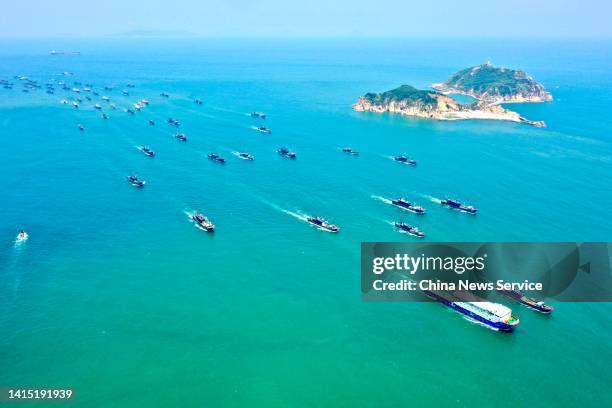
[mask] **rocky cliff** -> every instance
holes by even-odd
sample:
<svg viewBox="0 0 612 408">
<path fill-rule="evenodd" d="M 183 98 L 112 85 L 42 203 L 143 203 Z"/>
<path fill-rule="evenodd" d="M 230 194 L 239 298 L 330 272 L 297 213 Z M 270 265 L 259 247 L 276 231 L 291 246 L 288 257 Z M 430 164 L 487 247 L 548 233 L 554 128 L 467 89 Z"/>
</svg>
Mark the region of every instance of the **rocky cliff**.
<svg viewBox="0 0 612 408">
<path fill-rule="evenodd" d="M 392 112 L 412 116 L 441 120 L 462 120 L 471 119 L 504 120 L 529 124 L 540 127 L 544 126 L 544 122 L 532 122 L 522 117 L 517 113 L 503 108 L 503 107 L 482 102 L 478 102 L 467 105 L 462 105 L 452 98 L 435 91 L 420 90 L 408 85 L 403 85 L 395 89 L 380 93 L 369 93 L 363 96 L 352 106 L 355 111 Z"/>
</svg>

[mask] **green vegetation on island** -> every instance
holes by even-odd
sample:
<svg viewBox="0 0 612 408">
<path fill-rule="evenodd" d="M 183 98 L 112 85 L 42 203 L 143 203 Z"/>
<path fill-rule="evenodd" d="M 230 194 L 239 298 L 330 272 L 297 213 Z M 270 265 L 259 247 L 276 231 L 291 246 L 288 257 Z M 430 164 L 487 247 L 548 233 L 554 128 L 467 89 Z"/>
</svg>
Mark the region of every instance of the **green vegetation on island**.
<svg viewBox="0 0 612 408">
<path fill-rule="evenodd" d="M 433 88 L 444 93 L 457 93 L 469 95 L 487 103 L 520 102 L 540 102 L 553 100 L 551 96 L 545 89 L 543 85 L 537 82 L 523 71 L 493 66 L 487 63 L 462 70 L 455 73 L 442 84 L 434 84 Z"/>
<path fill-rule="evenodd" d="M 398 102 L 402 101 L 410 104 L 433 107 L 437 106 L 437 98 L 433 95 L 438 95 L 437 92 L 417 89 L 409 85 L 401 85 L 400 87 L 381 93 L 366 93 L 363 98 L 364 98 L 372 104 L 381 105 L 387 104 L 391 102 Z"/>
<path fill-rule="evenodd" d="M 542 85 L 536 82 L 523 71 L 494 67 L 488 63 L 457 72 L 442 84 L 433 84 L 433 90 L 420 90 L 406 84 L 391 90 L 379 93 L 368 93 L 358 99 L 352 108 L 357 111 L 388 112 L 439 120 L 466 120 L 470 119 L 491 120 L 504 120 L 528 124 L 538 127 L 546 126 L 543 121 L 531 121 L 521 116 L 516 112 L 504 108 L 500 103 L 523 102 L 539 102 L 552 100 L 551 96 Z M 463 105 L 447 94 L 463 94 L 476 98 L 475 102 Z"/>
</svg>

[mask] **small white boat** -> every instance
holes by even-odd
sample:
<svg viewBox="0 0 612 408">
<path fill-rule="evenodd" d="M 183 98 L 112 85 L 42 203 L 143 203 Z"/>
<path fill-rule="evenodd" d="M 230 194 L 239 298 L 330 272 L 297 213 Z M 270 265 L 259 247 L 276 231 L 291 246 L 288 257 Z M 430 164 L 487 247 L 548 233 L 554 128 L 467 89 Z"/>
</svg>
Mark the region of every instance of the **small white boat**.
<svg viewBox="0 0 612 408">
<path fill-rule="evenodd" d="M 28 235 L 24 230 L 21 230 L 17 236 L 16 241 L 16 243 L 19 243 L 27 240 L 29 236 Z"/>
</svg>

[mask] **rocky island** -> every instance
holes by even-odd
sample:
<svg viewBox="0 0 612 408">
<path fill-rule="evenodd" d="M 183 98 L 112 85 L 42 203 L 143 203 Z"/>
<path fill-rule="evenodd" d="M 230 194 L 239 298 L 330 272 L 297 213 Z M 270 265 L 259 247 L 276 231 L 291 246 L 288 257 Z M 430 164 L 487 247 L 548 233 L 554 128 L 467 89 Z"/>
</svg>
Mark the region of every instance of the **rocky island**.
<svg viewBox="0 0 612 408">
<path fill-rule="evenodd" d="M 538 83 L 523 71 L 496 67 L 489 64 L 484 64 L 458 71 L 443 83 L 431 85 L 433 88 L 445 94 L 453 93 L 467 95 L 489 104 L 535 102 L 544 102 L 552 100 L 552 96 L 547 92 L 542 84 Z"/>
<path fill-rule="evenodd" d="M 437 90 L 420 90 L 408 85 L 403 85 L 395 89 L 380 93 L 369 93 L 361 97 L 353 106 L 355 111 L 390 112 L 413 116 L 441 120 L 465 120 L 469 119 L 494 120 L 503 120 L 523 123 L 539 127 L 545 126 L 544 122 L 527 120 L 516 112 L 503 108 L 499 103 L 512 102 L 531 102 L 552 100 L 542 85 L 537 83 L 521 71 L 517 71 L 500 68 L 494 68 L 487 64 L 461 71 L 455 74 L 443 84 L 434 85 Z M 451 97 L 445 94 L 456 93 L 469 95 L 477 99 L 474 103 L 461 104 Z"/>
</svg>

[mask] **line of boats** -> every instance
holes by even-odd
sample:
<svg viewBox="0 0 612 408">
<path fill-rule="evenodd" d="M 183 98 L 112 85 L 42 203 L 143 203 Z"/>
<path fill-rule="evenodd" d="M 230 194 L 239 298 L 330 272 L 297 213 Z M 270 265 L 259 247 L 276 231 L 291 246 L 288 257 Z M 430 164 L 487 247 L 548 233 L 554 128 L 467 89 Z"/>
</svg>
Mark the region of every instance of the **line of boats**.
<svg viewBox="0 0 612 408">
<path fill-rule="evenodd" d="M 478 209 L 472 206 L 466 205 L 457 200 L 448 198 L 447 199 L 441 200 L 440 204 L 448 208 L 460 211 L 466 213 L 474 215 L 478 213 Z M 412 212 L 416 214 L 425 214 L 426 210 L 422 207 L 410 202 L 403 198 L 400 198 L 391 200 L 391 204 L 404 210 Z"/>
<path fill-rule="evenodd" d="M 504 305 L 486 301 L 482 299 L 466 298 L 459 293 L 429 290 L 423 292 L 428 296 L 473 320 L 500 331 L 511 332 L 520 323 L 520 319 L 512 314 L 512 310 Z M 78 109 L 83 100 L 92 101 L 90 95 L 99 96 L 98 92 L 94 90 L 92 85 L 74 81 L 72 89 L 64 80 L 49 82 L 44 85 L 47 94 L 55 94 L 57 84 L 62 90 L 71 92 L 75 95 L 61 101 L 64 105 L 71 101 L 73 108 Z M 515 290 L 497 290 L 499 294 L 540 313 L 548 314 L 554 311 L 553 307 Z M 338 233 L 341 229 L 336 225 L 319 216 L 306 216 L 302 219 L 312 226 L 327 232 Z M 454 199 L 448 198 L 438 201 L 442 206 L 471 215 L 477 214 L 478 209 Z M 403 210 L 419 215 L 425 215 L 426 209 L 401 197 L 396 199 L 389 200 L 391 204 Z M 189 215 L 190 220 L 200 229 L 210 233 L 214 232 L 216 227 L 210 219 L 202 213 L 197 212 Z M 426 234 L 416 227 L 405 222 L 397 221 L 392 223 L 399 232 L 419 238 L 424 238 Z M 23 92 L 35 91 L 44 87 L 37 81 L 24 76 L 16 76 L 13 78 L 21 83 Z M 124 111 L 132 116 L 149 104 L 149 100 L 141 99 Z M 147 183 L 135 174 L 131 174 L 126 177 L 128 183 L 136 188 L 143 188 Z M 411 166 L 417 166 L 417 161 L 404 154 L 391 157 L 394 161 Z M 286 147 L 281 147 L 276 151 L 280 156 L 291 159 L 296 159 L 298 154 Z M 250 161 L 256 159 L 249 152 L 232 152 L 237 158 Z M 157 154 L 148 146 L 144 145 L 137 148 L 146 156 L 153 158 Z M 206 155 L 211 161 L 222 164 L 226 163 L 226 159 L 215 153 Z M 360 152 L 350 147 L 342 147 L 340 152 L 353 156 L 359 156 Z M 250 117 L 264 120 L 268 116 L 259 110 L 249 113 Z M 101 112 L 102 119 L 107 120 L 108 116 L 99 102 L 93 105 L 94 110 Z M 118 109 L 107 95 L 103 95 L 99 98 L 108 104 L 108 108 L 114 110 Z M 269 134 L 273 131 L 267 126 L 259 125 L 252 128 L 258 132 Z M 23 242 L 30 236 L 22 229 L 17 235 L 16 243 Z M 13 89 L 14 83 L 7 80 L 1 79 L 0 86 L 6 89 Z M 179 128 L 182 124 L 176 119 L 171 117 L 167 119 L 168 125 Z M 173 137 L 180 141 L 187 142 L 188 138 L 184 133 L 178 132 Z M 121 93 L 126 96 L 130 95 L 129 89 L 136 87 L 129 82 Z M 192 101 L 197 105 L 203 105 L 203 99 L 196 98 Z M 169 94 L 162 91 L 159 95 L 163 98 L 170 98 Z M 156 122 L 152 118 L 147 122 L 151 126 L 156 126 Z M 103 86 L 104 91 L 112 91 L 115 87 Z M 76 126 L 82 132 L 86 129 L 81 123 Z"/>
<path fill-rule="evenodd" d="M 476 214 L 478 210 L 472 206 L 466 205 L 454 199 L 448 198 L 439 202 L 445 207 L 469 214 Z M 82 82 L 73 81 L 73 88 L 69 87 L 65 81 L 58 81 L 63 89 L 78 94 L 84 93 L 98 95 L 91 84 L 86 84 L 81 88 Z M 425 237 L 425 233 L 414 226 L 405 222 L 397 221 L 392 224 L 399 232 L 419 238 Z M 403 198 L 391 200 L 393 205 L 404 210 L 417 214 L 425 214 L 425 209 Z M 308 217 L 307 222 L 329 232 L 337 232 L 341 230 L 335 225 L 331 224 L 319 217 Z M 124 111 L 132 115 L 149 105 L 149 100 L 141 99 Z M 396 162 L 416 167 L 417 161 L 403 154 L 390 157 Z M 297 153 L 286 147 L 281 147 L 276 151 L 280 156 L 291 159 L 297 159 Z M 129 183 L 136 187 L 143 187 L 147 183 L 134 175 L 127 176 Z M 24 77 L 17 78 L 23 82 L 25 87 L 37 89 L 40 85 L 34 80 Z M 226 159 L 216 153 L 210 153 L 206 156 L 212 161 L 221 164 L 226 164 Z M 144 145 L 137 148 L 146 156 L 153 158 L 157 154 L 148 146 Z M 253 161 L 255 157 L 248 152 L 232 152 L 237 157 L 244 160 Z M 339 149 L 347 155 L 359 156 L 360 152 L 350 147 L 343 147 Z M 250 118 L 266 119 L 267 115 L 259 110 L 249 113 Z M 168 117 L 167 123 L 178 128 L 182 125 L 176 118 Z M 263 133 L 272 133 L 271 128 L 264 126 L 255 126 L 254 129 Z M 178 132 L 173 137 L 180 141 L 187 142 L 188 138 L 184 133 Z M 116 109 L 116 105 L 110 104 L 109 96 L 103 95 L 100 100 L 107 102 L 111 109 Z M 73 107 L 78 108 L 82 98 L 77 96 L 73 102 Z M 129 95 L 129 88 L 135 88 L 135 84 L 128 84 L 122 94 Z M 102 111 L 102 107 L 98 102 L 93 105 L 95 110 Z M 195 104 L 202 105 L 204 100 L 197 98 L 193 100 Z M 0 85 L 13 86 L 9 81 L 1 80 Z M 159 96 L 169 99 L 170 95 L 166 92 L 161 92 Z M 54 83 L 47 83 L 47 89 L 54 91 Z M 156 125 L 155 120 L 151 119 L 147 121 L 151 127 Z M 82 124 L 78 124 L 78 129 L 83 132 L 85 128 Z M 107 113 L 102 112 L 102 119 L 108 119 Z M 114 87 L 104 86 L 104 90 L 110 91 Z M 90 96 L 84 96 L 87 100 L 91 101 Z M 67 103 L 66 99 L 61 103 Z"/>
<path fill-rule="evenodd" d="M 297 156 L 295 152 L 291 151 L 287 147 L 282 147 L 277 150 L 279 155 L 292 159 L 296 159 Z M 143 145 L 137 147 L 143 154 L 151 158 L 156 156 L 156 152 L 148 146 Z M 255 158 L 251 153 L 247 152 L 233 152 L 233 154 L 239 158 L 244 160 L 253 161 Z M 223 157 L 216 153 L 210 153 L 206 156 L 212 161 L 223 164 L 226 163 L 226 159 Z M 174 137 L 179 140 L 185 142 L 187 141 L 187 137 L 181 133 L 177 133 Z M 81 131 L 84 131 L 84 127 L 80 124 L 78 126 Z"/>
<path fill-rule="evenodd" d="M 415 214 L 422 215 L 426 213 L 426 209 L 403 198 L 398 198 L 387 201 L 391 204 L 403 210 L 409 211 Z M 450 199 L 440 200 L 440 204 L 447 207 L 471 214 L 477 214 L 477 209 L 471 206 L 467 206 L 456 200 Z M 419 238 L 425 238 L 425 233 L 421 231 L 416 227 L 404 222 L 393 222 L 395 228 L 401 232 Z"/>
<path fill-rule="evenodd" d="M 329 232 L 336 233 L 340 231 L 339 227 L 335 225 L 330 223 L 322 217 L 314 216 L 306 216 L 306 221 L 310 224 L 318 228 Z M 190 215 L 190 219 L 201 229 L 207 232 L 214 232 L 215 226 L 210 220 L 210 219 L 203 214 L 198 212 Z"/>
<path fill-rule="evenodd" d="M 468 319 L 502 332 L 512 332 L 520 322 L 520 318 L 513 314 L 512 309 L 502 304 L 488 301 L 479 298 L 472 293 L 463 291 L 422 290 L 425 295 L 467 317 Z M 542 314 L 549 314 L 555 309 L 551 306 L 528 296 L 519 291 L 513 290 L 497 290 L 498 293 L 527 307 Z M 198 229 L 211 233 L 215 231 L 215 226 L 209 218 L 202 213 L 196 212 L 188 216 Z M 320 217 L 308 216 L 306 221 L 316 227 L 330 232 L 337 233 L 339 228 Z M 30 237 L 26 231 L 21 230 L 16 237 L 15 244 L 21 244 Z M 128 176 L 128 180 L 134 185 L 138 187 L 144 186 L 144 181 L 140 180 L 135 176 Z"/>
<path fill-rule="evenodd" d="M 309 223 L 324 230 L 335 233 L 340 231 L 340 228 L 336 225 L 330 223 L 321 217 L 313 216 L 307 216 L 305 220 Z M 398 221 L 393 223 L 394 227 L 399 231 L 418 238 L 425 238 L 425 233 L 419 230 L 420 229 L 405 222 Z M 425 210 L 421 207 L 414 205 L 402 198 L 390 201 L 395 205 L 403 209 L 407 209 L 412 212 L 419 214 L 424 214 Z M 126 178 L 130 184 L 135 187 L 145 187 L 146 181 L 140 179 L 135 175 L 130 175 Z M 225 159 L 214 153 L 208 155 L 209 159 L 222 164 L 225 164 Z M 247 153 L 233 152 L 238 156 L 247 160 L 253 160 L 252 156 Z"/>
</svg>

